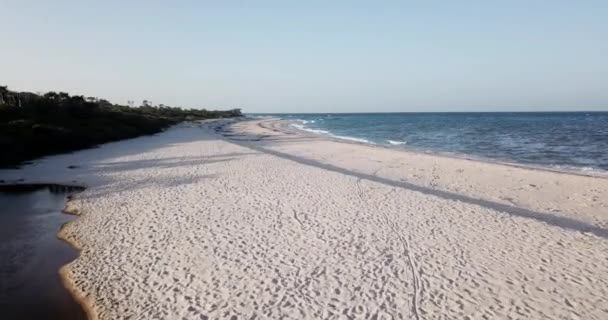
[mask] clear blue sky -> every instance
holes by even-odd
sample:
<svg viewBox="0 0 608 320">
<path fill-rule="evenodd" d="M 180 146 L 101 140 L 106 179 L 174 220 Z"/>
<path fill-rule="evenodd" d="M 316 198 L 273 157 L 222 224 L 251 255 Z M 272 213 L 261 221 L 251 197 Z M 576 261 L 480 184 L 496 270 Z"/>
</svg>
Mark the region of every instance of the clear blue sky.
<svg viewBox="0 0 608 320">
<path fill-rule="evenodd" d="M 17 90 L 42 91 L 54 90 L 103 97 L 115 102 L 148 99 L 156 103 L 213 108 L 242 107 L 247 112 L 457 111 L 608 110 L 608 1 L 561 0 L 540 1 L 240 1 L 57 1 L 0 0 L 2 38 L 0 42 L 0 83 Z"/>
</svg>

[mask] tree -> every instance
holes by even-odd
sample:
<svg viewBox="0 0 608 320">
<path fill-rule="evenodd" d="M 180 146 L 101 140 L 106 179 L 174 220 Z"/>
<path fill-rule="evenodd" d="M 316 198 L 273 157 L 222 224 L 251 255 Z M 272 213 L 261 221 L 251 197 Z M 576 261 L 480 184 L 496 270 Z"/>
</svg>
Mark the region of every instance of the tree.
<svg viewBox="0 0 608 320">
<path fill-rule="evenodd" d="M 58 98 L 61 100 L 66 100 L 70 98 L 70 95 L 68 93 L 64 92 L 59 92 L 58 94 Z"/>
<path fill-rule="evenodd" d="M 58 98 L 58 94 L 55 92 L 52 91 L 45 93 L 43 97 L 49 99 L 54 100 Z"/>
</svg>

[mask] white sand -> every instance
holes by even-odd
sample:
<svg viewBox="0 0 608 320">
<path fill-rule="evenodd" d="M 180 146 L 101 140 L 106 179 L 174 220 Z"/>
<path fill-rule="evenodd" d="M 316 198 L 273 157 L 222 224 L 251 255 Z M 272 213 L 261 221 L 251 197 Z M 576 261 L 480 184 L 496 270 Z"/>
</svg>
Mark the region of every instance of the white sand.
<svg viewBox="0 0 608 320">
<path fill-rule="evenodd" d="M 0 170 L 0 179 L 83 184 L 89 188 L 69 204 L 82 215 L 63 229 L 61 235 L 82 249 L 80 258 L 64 268 L 64 276 L 97 319 L 139 319 L 274 318 L 466 319 L 608 319 L 608 179 L 563 174 L 377 148 L 285 133 L 285 125 L 274 120 L 236 123 L 231 130 L 249 134 L 230 136 L 238 142 L 223 140 L 211 130 L 216 124 L 180 126 L 159 135 L 104 145 L 100 148 L 47 158 L 21 170 Z M 246 141 L 261 136 L 265 138 L 258 142 Z"/>
</svg>

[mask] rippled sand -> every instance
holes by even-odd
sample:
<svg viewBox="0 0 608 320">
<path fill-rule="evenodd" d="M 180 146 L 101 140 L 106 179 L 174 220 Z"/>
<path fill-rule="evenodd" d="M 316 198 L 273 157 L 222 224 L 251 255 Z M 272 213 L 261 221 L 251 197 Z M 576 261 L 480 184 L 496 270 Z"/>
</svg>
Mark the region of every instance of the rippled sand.
<svg viewBox="0 0 608 320">
<path fill-rule="evenodd" d="M 82 248 L 81 256 L 62 271 L 92 313 L 101 319 L 208 319 L 217 318 L 448 319 L 463 318 L 478 319 L 608 319 L 608 215 L 605 202 L 608 197 L 608 179 L 579 176 L 403 152 L 329 140 L 292 131 L 278 120 L 259 120 L 223 125 L 219 122 L 179 126 L 155 136 L 108 144 L 96 149 L 48 158 L 20 171 L 0 171 L 2 180 L 21 179 L 85 184 L 89 188 L 71 202 L 69 208 L 82 216 L 62 229 L 61 236 Z"/>
</svg>

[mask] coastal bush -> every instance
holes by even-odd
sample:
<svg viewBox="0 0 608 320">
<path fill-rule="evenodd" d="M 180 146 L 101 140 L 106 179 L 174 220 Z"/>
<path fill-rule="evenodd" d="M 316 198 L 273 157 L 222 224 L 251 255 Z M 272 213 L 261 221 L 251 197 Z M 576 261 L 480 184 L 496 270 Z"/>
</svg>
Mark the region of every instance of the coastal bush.
<svg viewBox="0 0 608 320">
<path fill-rule="evenodd" d="M 6 86 L 0 86 L 0 166 L 4 167 L 17 165 L 25 161 L 46 155 L 76 150 L 93 146 L 103 143 L 157 133 L 170 126 L 183 121 L 242 116 L 240 109 L 224 111 L 211 111 L 203 109 L 185 109 L 161 105 L 152 107 L 147 101 L 139 107 L 135 107 L 113 104 L 106 100 L 92 97 L 72 96 L 64 92 L 49 92 L 43 95 L 26 92 L 16 92 L 8 90 Z"/>
</svg>

